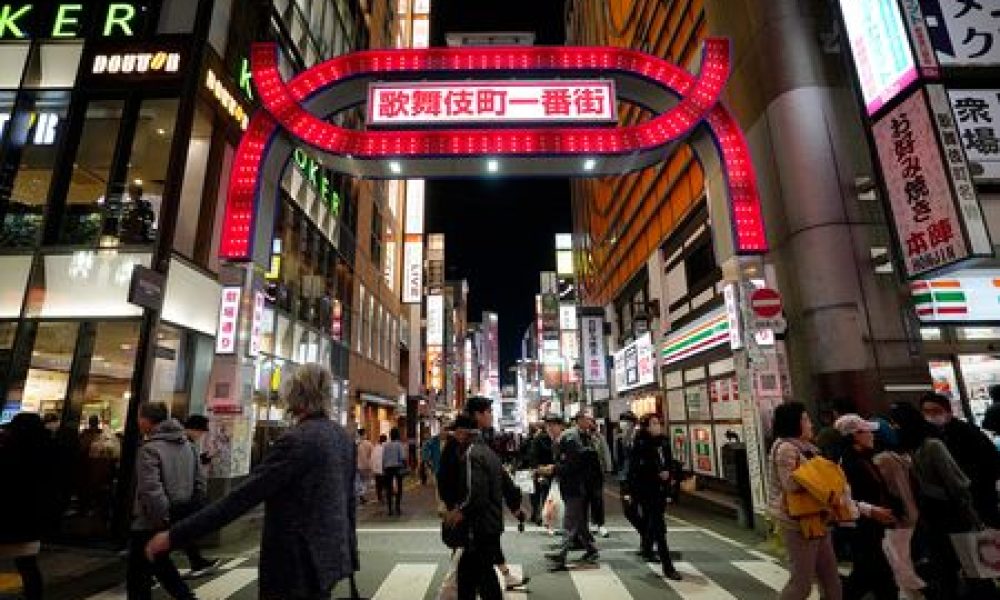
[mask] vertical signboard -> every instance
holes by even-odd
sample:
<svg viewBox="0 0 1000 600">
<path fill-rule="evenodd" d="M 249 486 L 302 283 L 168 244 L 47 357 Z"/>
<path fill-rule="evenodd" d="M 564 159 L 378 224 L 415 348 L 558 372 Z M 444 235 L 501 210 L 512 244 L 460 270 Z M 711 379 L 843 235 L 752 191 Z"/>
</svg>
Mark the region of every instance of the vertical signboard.
<svg viewBox="0 0 1000 600">
<path fill-rule="evenodd" d="M 1000 65 L 1000 7 L 995 0 L 920 0 L 920 5 L 930 32 L 930 36 L 940 64 L 945 67 L 986 67 Z M 849 3 L 855 0 L 844 0 Z"/>
<path fill-rule="evenodd" d="M 444 342 L 444 297 L 439 294 L 435 294 L 427 296 L 427 346 L 442 346 Z"/>
<path fill-rule="evenodd" d="M 608 385 L 605 343 L 603 332 L 603 316 L 586 315 L 581 318 L 582 335 L 583 342 L 584 384 L 588 386 L 604 386 Z"/>
<path fill-rule="evenodd" d="M 264 316 L 265 296 L 263 291 L 259 290 L 254 292 L 254 297 L 248 353 L 249 357 L 254 357 L 258 356 L 260 351 L 261 331 Z"/>
<path fill-rule="evenodd" d="M 423 262 L 424 202 L 425 181 L 421 179 L 406 180 L 405 208 L 404 212 L 403 261 L 402 269 L 403 277 L 402 302 L 406 304 L 418 304 L 422 301 L 423 287 Z"/>
<path fill-rule="evenodd" d="M 239 308 L 241 297 L 242 288 L 233 286 L 222 288 L 218 327 L 216 338 L 216 354 L 231 354 L 235 352 L 238 324 Z"/>
<path fill-rule="evenodd" d="M 1000 138 L 997 133 L 1000 126 L 1000 90 L 947 90 L 958 127 L 958 137 L 966 154 L 973 177 L 976 181 L 993 182 L 1000 181 Z"/>
<path fill-rule="evenodd" d="M 918 78 L 917 68 L 909 42 L 905 25 L 896 0 L 839 0 L 849 41 L 853 60 L 861 87 L 863 99 L 868 115 L 874 114 Z"/>
<path fill-rule="evenodd" d="M 873 131 L 894 221 L 896 235 L 902 252 L 907 275 L 911 277 L 957 263 L 973 255 L 974 249 L 966 225 L 971 219 L 974 232 L 982 229 L 982 217 L 973 191 L 972 203 L 976 206 L 976 213 L 960 214 L 951 185 L 949 169 L 944 163 L 930 109 L 923 93 L 919 90 L 875 123 Z"/>
</svg>

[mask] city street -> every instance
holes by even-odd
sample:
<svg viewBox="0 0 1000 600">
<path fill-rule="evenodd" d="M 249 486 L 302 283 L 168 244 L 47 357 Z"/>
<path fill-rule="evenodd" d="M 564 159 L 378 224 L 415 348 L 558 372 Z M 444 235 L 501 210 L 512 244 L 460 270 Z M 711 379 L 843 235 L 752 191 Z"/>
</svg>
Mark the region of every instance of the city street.
<svg viewBox="0 0 1000 600">
<path fill-rule="evenodd" d="M 677 566 L 684 576 L 684 582 L 663 580 L 658 565 L 647 564 L 637 557 L 638 538 L 621 515 L 616 494 L 607 490 L 609 539 L 597 538 L 601 556 L 598 566 L 573 568 L 567 572 L 548 573 L 543 555 L 556 540 L 537 526 L 518 534 L 515 521 L 508 517 L 503 546 L 511 568 L 531 578 L 526 591 L 507 592 L 506 598 L 606 600 L 610 599 L 651 599 L 674 598 L 718 600 L 773 597 L 787 576 L 783 567 L 768 555 L 753 549 L 756 540 L 750 534 L 742 541 L 695 524 L 696 520 L 732 527 L 732 523 L 721 523 L 726 518 L 702 514 L 700 508 L 683 507 L 684 518 L 669 518 L 669 539 L 673 551 L 681 553 Z M 416 486 L 404 496 L 402 517 L 386 517 L 382 508 L 369 504 L 360 508 L 358 529 L 362 568 L 356 579 L 363 598 L 382 600 L 434 599 L 448 567 L 449 552 L 440 542 L 437 520 L 431 513 L 432 489 Z M 249 600 L 257 597 L 257 551 L 253 548 L 242 550 L 225 548 L 206 554 L 223 557 L 224 563 L 219 571 L 194 583 L 193 588 L 201 600 Z M 123 585 L 95 595 L 85 597 L 89 600 L 116 600 L 125 598 Z M 334 598 L 350 597 L 347 584 L 337 587 Z M 161 599 L 168 597 L 158 591 L 154 598 Z M 177 553 L 174 560 L 183 561 Z"/>
</svg>

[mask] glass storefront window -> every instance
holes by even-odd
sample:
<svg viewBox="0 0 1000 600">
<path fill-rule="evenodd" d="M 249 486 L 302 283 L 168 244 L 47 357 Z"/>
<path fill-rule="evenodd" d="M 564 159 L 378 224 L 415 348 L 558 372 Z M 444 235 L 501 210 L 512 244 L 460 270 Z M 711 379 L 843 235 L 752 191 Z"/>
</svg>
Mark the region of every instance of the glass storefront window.
<svg viewBox="0 0 1000 600">
<path fill-rule="evenodd" d="M 922 340 L 927 341 L 941 341 L 943 338 L 943 334 L 941 329 L 936 327 L 921 327 L 920 330 L 920 335 Z"/>
<path fill-rule="evenodd" d="M 94 333 L 93 350 L 90 359 L 90 369 L 79 388 L 83 390 L 82 408 L 80 412 L 81 422 L 85 423 L 90 416 L 95 415 L 116 433 L 124 433 L 127 411 L 131 394 L 130 390 L 136 355 L 140 326 L 139 322 L 106 322 L 98 322 Z"/>
<path fill-rule="evenodd" d="M 104 211 L 112 206 L 105 202 L 116 144 L 125 101 L 118 100 L 92 101 L 88 106 L 79 145 L 72 166 L 71 182 L 67 193 L 65 213 L 59 243 L 77 245 L 94 245 L 101 234 Z"/>
<path fill-rule="evenodd" d="M 43 322 L 38 324 L 27 375 L 22 388 L 16 386 L 9 391 L 7 405 L 19 411 L 61 415 L 69 389 L 71 369 L 80 323 L 63 323 Z"/>
<path fill-rule="evenodd" d="M 127 244 L 151 244 L 155 239 L 174 130 L 178 103 L 178 99 L 153 99 L 144 101 L 140 108 L 129 159 L 125 189 L 112 194 L 112 201 L 119 205 L 111 209 L 120 215 L 121 222 L 117 232 L 121 242 Z M 114 233 L 116 228 L 106 228 L 105 233 Z M 121 199 L 115 201 L 115 196 Z"/>
<path fill-rule="evenodd" d="M 25 73 L 23 87 L 41 89 L 72 88 L 75 83 L 83 48 L 82 42 L 48 42 L 35 45 Z"/>
<path fill-rule="evenodd" d="M 928 364 L 934 391 L 949 398 L 951 402 L 952 410 L 955 415 L 964 417 L 965 413 L 962 407 L 961 395 L 955 371 L 954 366 L 951 360 L 943 359 L 945 360 L 930 360 Z"/>
<path fill-rule="evenodd" d="M 44 210 L 57 159 L 58 151 L 65 125 L 69 92 L 39 92 L 29 98 L 12 118 L 4 120 L 2 126 L 11 128 L 8 148 L 17 160 L 17 169 L 10 192 L 10 198 L 0 231 L 0 245 L 22 247 L 35 245 L 40 233 Z M 0 93 L 0 114 L 10 114 L 8 96 Z"/>
<path fill-rule="evenodd" d="M 956 338 L 963 341 L 980 340 L 1000 339 L 1000 328 L 996 327 L 960 327 L 956 329 Z"/>
<path fill-rule="evenodd" d="M 30 47 L 29 43 L 5 43 L 0 46 L 0 63 L 4 66 L 0 71 L 0 88 L 14 89 L 20 87 L 24 67 Z"/>
<path fill-rule="evenodd" d="M 974 422 L 977 424 L 981 422 L 986 410 L 991 403 L 989 388 L 994 385 L 1000 384 L 1000 356 L 984 354 L 971 354 L 969 355 L 959 355 L 959 364 Z"/>
</svg>

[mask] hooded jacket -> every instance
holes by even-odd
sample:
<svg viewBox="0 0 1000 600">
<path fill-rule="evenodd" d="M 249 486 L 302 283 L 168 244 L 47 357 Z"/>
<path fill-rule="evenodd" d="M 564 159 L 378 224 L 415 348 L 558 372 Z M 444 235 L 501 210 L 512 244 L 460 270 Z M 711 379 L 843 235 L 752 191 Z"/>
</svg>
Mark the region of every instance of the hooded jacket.
<svg viewBox="0 0 1000 600">
<path fill-rule="evenodd" d="M 175 419 L 167 419 L 154 427 L 147 439 L 139 448 L 137 464 L 137 484 L 132 526 L 133 531 L 161 530 L 169 524 L 171 507 L 205 498 L 206 483 L 204 475 L 199 467 L 197 450 L 187 437 L 183 426 Z"/>
</svg>

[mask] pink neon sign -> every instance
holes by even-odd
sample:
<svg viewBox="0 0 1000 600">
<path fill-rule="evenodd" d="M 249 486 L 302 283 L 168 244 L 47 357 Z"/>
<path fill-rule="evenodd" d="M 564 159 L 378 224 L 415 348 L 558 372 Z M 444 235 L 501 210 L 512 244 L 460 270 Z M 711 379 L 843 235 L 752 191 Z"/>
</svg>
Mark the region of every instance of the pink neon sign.
<svg viewBox="0 0 1000 600">
<path fill-rule="evenodd" d="M 767 251 L 756 180 L 745 139 L 735 120 L 719 100 L 730 70 L 729 41 L 713 38 L 706 41 L 701 69 L 697 77 L 666 61 L 629 49 L 605 47 L 519 47 L 445 48 L 365 51 L 341 56 L 311 68 L 286 83 L 279 74 L 276 47 L 271 43 L 255 44 L 252 51 L 253 78 L 265 109 L 255 113 L 238 149 L 230 181 L 220 253 L 222 257 L 241 261 L 250 257 L 258 178 L 271 139 L 282 129 L 294 137 L 322 151 L 359 160 L 402 160 L 428 158 L 466 158 L 480 155 L 520 157 L 538 156 L 587 157 L 628 155 L 659 148 L 684 137 L 702 121 L 707 124 L 719 148 L 729 188 L 736 250 L 743 255 Z M 681 97 L 677 104 L 652 119 L 633 126 L 542 126 L 496 129 L 407 129 L 351 130 L 334 125 L 309 112 L 303 104 L 316 94 L 358 77 L 445 72 L 466 75 L 497 73 L 559 72 L 568 75 L 597 72 L 626 73 L 652 83 Z"/>
</svg>

